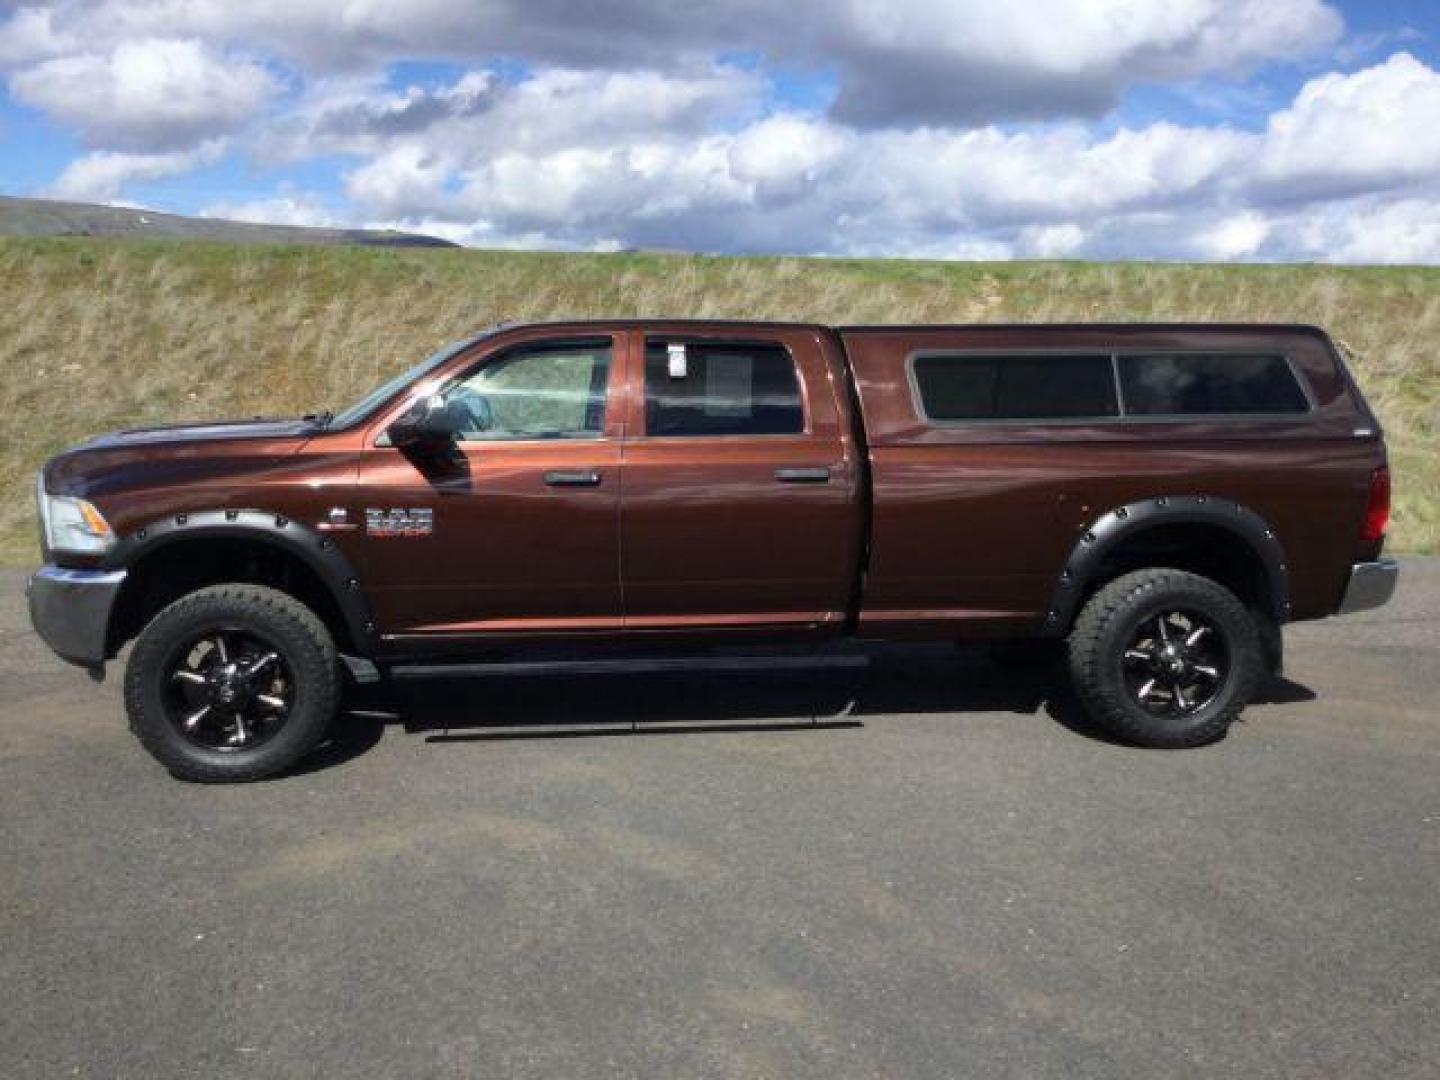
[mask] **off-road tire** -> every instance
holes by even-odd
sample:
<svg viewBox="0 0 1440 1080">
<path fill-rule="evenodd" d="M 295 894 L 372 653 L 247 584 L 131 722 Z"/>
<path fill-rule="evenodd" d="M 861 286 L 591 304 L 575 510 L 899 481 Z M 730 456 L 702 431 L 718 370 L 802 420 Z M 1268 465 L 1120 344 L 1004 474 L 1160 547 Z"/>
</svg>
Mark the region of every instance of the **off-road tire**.
<svg viewBox="0 0 1440 1080">
<path fill-rule="evenodd" d="M 1209 578 L 1181 570 L 1154 568 L 1127 573 L 1106 584 L 1086 603 L 1075 623 L 1068 640 L 1068 664 L 1075 693 L 1093 722 L 1108 735 L 1131 745 L 1170 749 L 1204 746 L 1221 738 L 1258 689 L 1267 667 L 1258 627 L 1242 602 L 1230 591 Z M 1216 695 L 1201 707 L 1182 715 L 1158 716 L 1146 709 L 1126 687 L 1123 675 L 1124 654 L 1142 623 L 1169 608 L 1191 609 L 1203 615 L 1223 633 L 1228 654 L 1228 669 Z"/>
<path fill-rule="evenodd" d="M 340 698 L 340 675 L 336 647 L 328 630 L 311 609 L 281 591 L 253 584 L 232 583 L 212 586 L 187 594 L 160 611 L 142 631 L 134 644 L 125 672 L 124 697 L 131 728 L 147 751 L 177 778 L 212 783 L 252 781 L 272 776 L 296 765 L 326 737 Z M 294 681 L 294 700 L 283 725 L 271 738 L 252 749 L 218 750 L 196 745 L 179 731 L 167 713 L 164 697 L 165 681 L 171 676 L 169 660 L 178 643 L 217 624 L 262 634 L 282 656 Z"/>
</svg>

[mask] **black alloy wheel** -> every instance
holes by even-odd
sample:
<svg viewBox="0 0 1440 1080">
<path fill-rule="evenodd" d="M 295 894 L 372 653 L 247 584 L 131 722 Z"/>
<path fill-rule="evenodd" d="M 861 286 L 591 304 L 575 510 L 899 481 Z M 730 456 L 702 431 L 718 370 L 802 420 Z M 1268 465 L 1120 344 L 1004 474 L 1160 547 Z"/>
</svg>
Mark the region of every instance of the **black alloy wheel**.
<svg viewBox="0 0 1440 1080">
<path fill-rule="evenodd" d="M 1215 622 L 1192 610 L 1167 609 L 1139 624 L 1123 656 L 1125 685 L 1138 703 L 1149 712 L 1167 716 L 1181 716 L 1204 708 L 1221 692 L 1229 673 L 1229 648 L 1223 631 Z"/>
<path fill-rule="evenodd" d="M 257 635 L 234 626 L 219 626 L 205 630 L 182 643 L 172 652 L 165 703 L 168 720 L 184 738 L 202 748 L 219 751 L 233 751 L 257 748 L 276 735 L 287 722 L 294 701 L 295 687 L 290 668 L 274 644 Z"/>
</svg>

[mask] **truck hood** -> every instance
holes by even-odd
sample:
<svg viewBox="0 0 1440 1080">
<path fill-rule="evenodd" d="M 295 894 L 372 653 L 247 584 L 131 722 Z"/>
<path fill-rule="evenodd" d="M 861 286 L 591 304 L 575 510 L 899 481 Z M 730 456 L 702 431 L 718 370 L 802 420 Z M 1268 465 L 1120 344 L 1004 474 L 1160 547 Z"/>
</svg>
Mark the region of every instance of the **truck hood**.
<svg viewBox="0 0 1440 1080">
<path fill-rule="evenodd" d="M 44 467 L 45 485 L 50 492 L 96 499 L 114 493 L 148 488 L 223 484 L 230 477 L 251 477 L 290 458 L 324 428 L 312 420 L 263 420 L 191 424 L 122 430 L 101 436 L 59 454 Z"/>
<path fill-rule="evenodd" d="M 86 450 L 118 449 L 130 447 L 245 439 L 296 439 L 296 445 L 319 429 L 315 421 L 302 419 L 257 419 L 249 421 L 226 421 L 126 429 L 100 436 L 76 448 Z"/>
</svg>

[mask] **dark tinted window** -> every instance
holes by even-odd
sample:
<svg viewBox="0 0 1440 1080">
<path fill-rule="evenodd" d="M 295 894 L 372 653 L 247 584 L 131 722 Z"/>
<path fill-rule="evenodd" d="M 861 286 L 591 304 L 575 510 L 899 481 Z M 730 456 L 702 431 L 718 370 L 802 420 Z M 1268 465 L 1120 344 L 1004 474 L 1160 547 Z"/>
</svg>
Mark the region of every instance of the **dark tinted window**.
<svg viewBox="0 0 1440 1080">
<path fill-rule="evenodd" d="M 1129 355 L 1118 357 L 1126 413 L 1132 415 L 1177 415 L 1299 413 L 1308 411 L 1308 402 L 1289 365 L 1282 356 L 1231 354 L 1177 354 L 1169 355 Z"/>
<path fill-rule="evenodd" d="M 803 418 L 795 363 L 781 346 L 721 343 L 669 342 L 651 339 L 647 342 L 645 370 L 647 435 L 658 436 L 769 435 L 803 432 Z"/>
<path fill-rule="evenodd" d="M 1084 418 L 1117 416 L 1113 371 L 1109 355 L 1007 356 L 918 356 L 914 362 L 915 377 L 926 417 L 938 421 Z"/>
</svg>

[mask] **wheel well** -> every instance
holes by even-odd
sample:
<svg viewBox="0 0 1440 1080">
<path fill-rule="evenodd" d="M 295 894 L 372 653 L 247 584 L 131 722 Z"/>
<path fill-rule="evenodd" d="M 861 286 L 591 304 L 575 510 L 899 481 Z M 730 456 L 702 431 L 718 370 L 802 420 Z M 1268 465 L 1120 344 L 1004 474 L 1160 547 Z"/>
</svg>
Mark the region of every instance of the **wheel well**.
<svg viewBox="0 0 1440 1080">
<path fill-rule="evenodd" d="M 1180 522 L 1149 526 L 1121 538 L 1104 555 L 1086 587 L 1085 600 L 1111 580 L 1130 571 L 1151 567 L 1165 567 L 1188 571 L 1214 580 L 1234 593 L 1248 607 L 1271 618 L 1278 605 L 1264 560 L 1244 538 L 1224 527 L 1200 522 Z"/>
<path fill-rule="evenodd" d="M 136 636 L 159 611 L 177 599 L 200 588 L 224 582 L 244 582 L 269 586 L 287 593 L 307 606 L 321 619 L 342 651 L 355 647 L 348 625 L 332 592 L 318 572 L 299 557 L 274 543 L 231 537 L 198 537 L 162 545 L 130 567 L 111 620 L 108 636 L 108 651 L 112 656 L 126 642 Z"/>
</svg>

